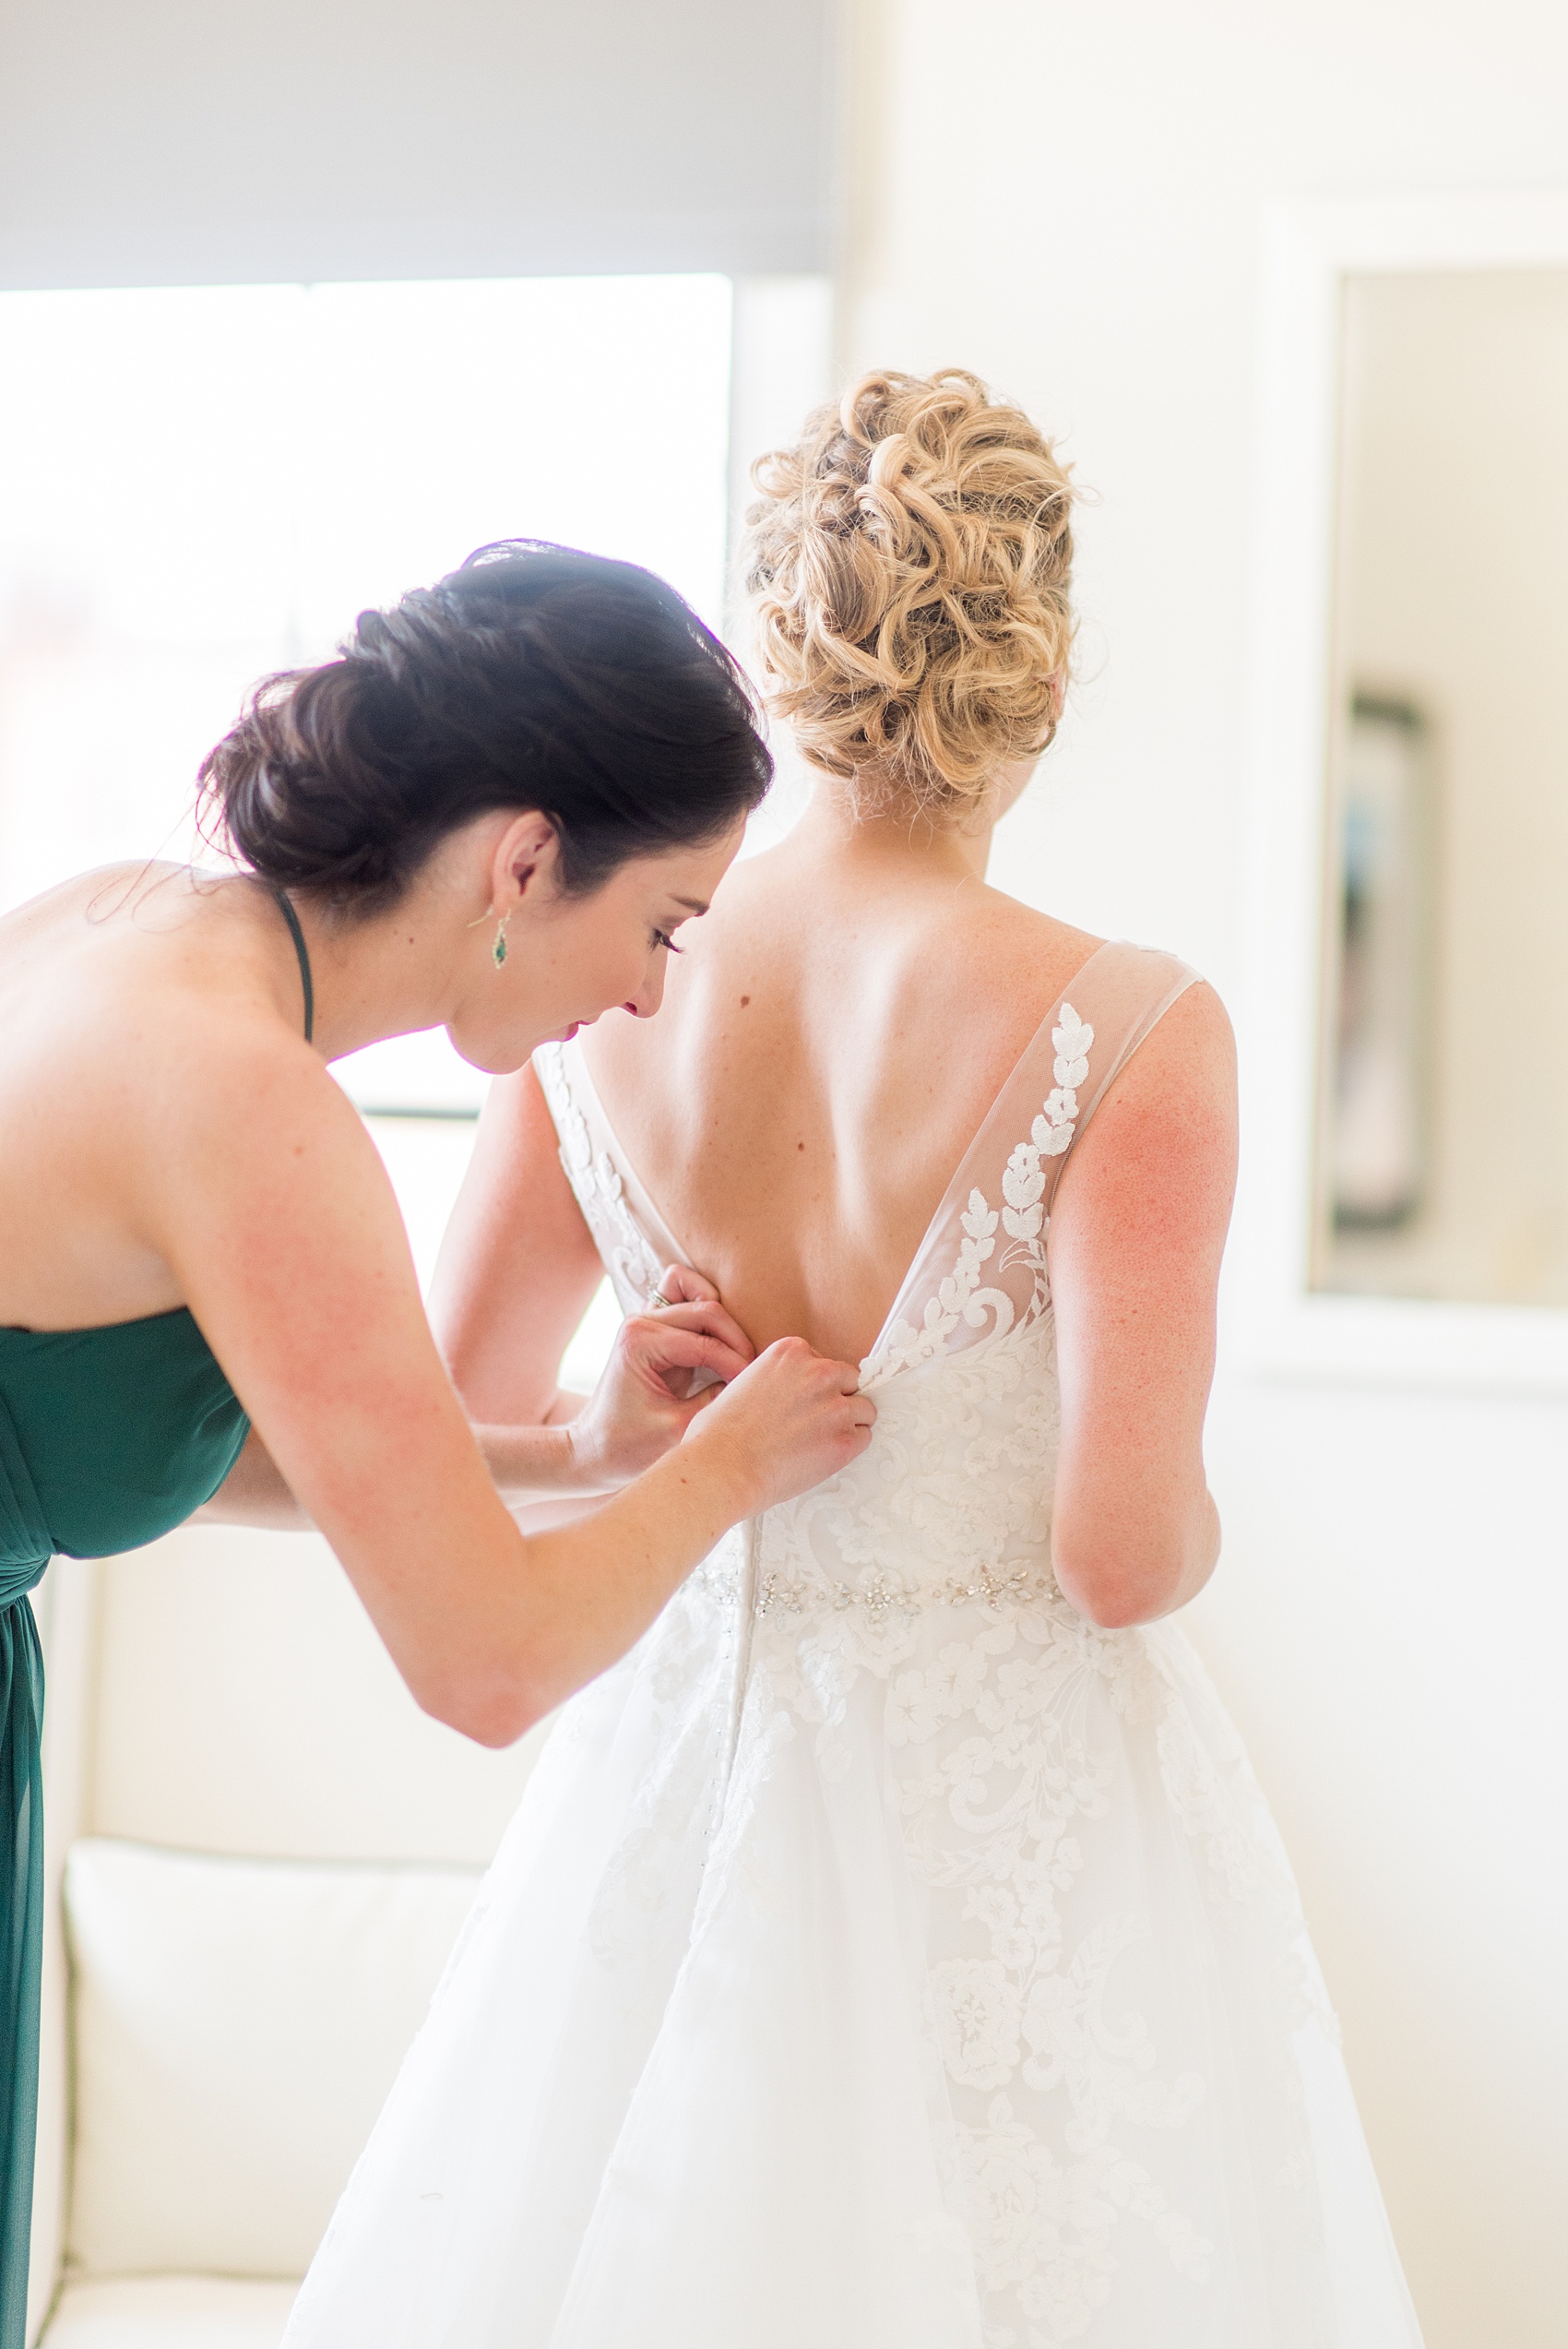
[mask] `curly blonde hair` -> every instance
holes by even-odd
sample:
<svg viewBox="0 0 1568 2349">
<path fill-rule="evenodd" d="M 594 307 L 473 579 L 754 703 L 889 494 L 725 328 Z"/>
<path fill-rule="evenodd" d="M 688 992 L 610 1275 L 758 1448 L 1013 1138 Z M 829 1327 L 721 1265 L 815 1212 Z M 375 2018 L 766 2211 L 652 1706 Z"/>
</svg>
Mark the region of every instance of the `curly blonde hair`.
<svg viewBox="0 0 1568 2349">
<path fill-rule="evenodd" d="M 1071 648 L 1071 476 L 1034 423 L 966 370 L 947 369 L 927 377 L 876 371 L 809 419 L 800 443 L 760 458 L 752 471 L 760 498 L 747 512 L 746 582 L 754 597 L 769 705 L 789 722 L 808 763 L 854 783 L 861 800 L 950 815 L 983 800 L 1000 765 L 1040 753 L 1055 733 Z"/>
</svg>

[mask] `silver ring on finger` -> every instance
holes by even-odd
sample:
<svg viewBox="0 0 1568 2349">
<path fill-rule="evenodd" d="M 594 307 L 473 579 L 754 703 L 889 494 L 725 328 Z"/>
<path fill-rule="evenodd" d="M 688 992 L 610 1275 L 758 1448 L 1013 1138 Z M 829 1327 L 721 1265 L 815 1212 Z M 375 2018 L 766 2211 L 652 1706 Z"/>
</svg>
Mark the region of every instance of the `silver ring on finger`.
<svg viewBox="0 0 1568 2349">
<path fill-rule="evenodd" d="M 655 1288 L 648 1300 L 648 1308 L 654 1310 L 668 1309 L 673 1301 L 665 1295 L 660 1289 Z"/>
</svg>

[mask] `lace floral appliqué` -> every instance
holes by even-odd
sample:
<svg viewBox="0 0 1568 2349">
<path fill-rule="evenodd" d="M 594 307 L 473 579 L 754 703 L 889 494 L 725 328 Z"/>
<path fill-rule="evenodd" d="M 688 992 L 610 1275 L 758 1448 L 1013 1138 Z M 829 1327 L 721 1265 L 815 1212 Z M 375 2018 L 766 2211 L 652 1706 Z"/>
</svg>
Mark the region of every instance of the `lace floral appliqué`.
<svg viewBox="0 0 1568 2349">
<path fill-rule="evenodd" d="M 603 1260 L 624 1303 L 645 1304 L 657 1289 L 662 1267 L 631 1210 L 621 1174 L 606 1151 L 595 1151 L 588 1126 L 573 1094 L 565 1063 L 564 1047 L 557 1043 L 544 1047 L 535 1056 L 535 1066 L 556 1127 L 563 1164 Z"/>
<path fill-rule="evenodd" d="M 1003 1205 L 999 1215 L 978 1187 L 972 1188 L 960 1222 L 963 1236 L 952 1271 L 942 1280 L 927 1303 L 919 1330 L 904 1319 L 895 1321 L 880 1348 L 862 1365 L 862 1386 L 870 1391 L 899 1372 L 935 1359 L 946 1350 L 960 1324 L 982 1331 L 990 1318 L 996 1335 L 1005 1334 L 1016 1316 L 1013 1300 L 1004 1288 L 981 1285 L 981 1273 L 996 1253 L 998 1223 L 1013 1244 L 999 1261 L 999 1271 L 1023 1262 L 1032 1276 L 1031 1313 L 1042 1309 L 1050 1295 L 1045 1246 L 1048 1222 L 1044 1203 L 1047 1181 L 1043 1162 L 1065 1157 L 1074 1139 L 1079 1114 L 1077 1090 L 1086 1080 L 1095 1031 L 1063 1002 L 1060 1024 L 1052 1030 L 1054 1087 L 1032 1126 L 1029 1139 L 1014 1149 L 1002 1176 Z"/>
</svg>

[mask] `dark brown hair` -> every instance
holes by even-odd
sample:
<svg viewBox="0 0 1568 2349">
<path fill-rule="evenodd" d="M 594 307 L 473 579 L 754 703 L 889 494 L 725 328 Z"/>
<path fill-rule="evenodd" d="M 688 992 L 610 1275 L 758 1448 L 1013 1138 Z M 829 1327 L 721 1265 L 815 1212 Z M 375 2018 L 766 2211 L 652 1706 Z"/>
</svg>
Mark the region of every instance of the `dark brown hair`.
<svg viewBox="0 0 1568 2349">
<path fill-rule="evenodd" d="M 639 566 L 534 541 L 507 541 L 481 548 L 433 588 L 414 590 L 391 609 L 364 611 L 334 661 L 267 677 L 199 769 L 202 827 L 269 886 L 320 894 L 348 912 L 369 912 L 396 900 L 441 837 L 492 809 L 542 810 L 557 828 L 565 887 L 587 893 L 629 858 L 718 838 L 763 798 L 773 772 L 744 679 L 730 654 L 670 586 Z"/>
</svg>

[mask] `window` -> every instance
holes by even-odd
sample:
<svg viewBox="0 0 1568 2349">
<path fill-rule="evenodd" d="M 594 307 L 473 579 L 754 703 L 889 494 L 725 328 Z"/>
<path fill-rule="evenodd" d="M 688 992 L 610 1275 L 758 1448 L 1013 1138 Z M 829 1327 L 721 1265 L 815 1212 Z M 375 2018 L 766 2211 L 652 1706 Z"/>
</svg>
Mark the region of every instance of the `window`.
<svg viewBox="0 0 1568 2349">
<path fill-rule="evenodd" d="M 194 853 L 189 817 L 196 766 L 259 674 L 327 656 L 361 609 L 442 574 L 479 543 L 514 534 L 547 538 L 643 562 L 671 580 L 712 625 L 720 619 L 726 539 L 731 286 L 711 276 L 27 293 L 0 296 L 0 902 L 6 910 L 87 865 L 113 859 Z M 437 1032 L 357 1055 L 339 1073 L 366 1109 L 473 1112 L 483 1086 Z"/>
</svg>

